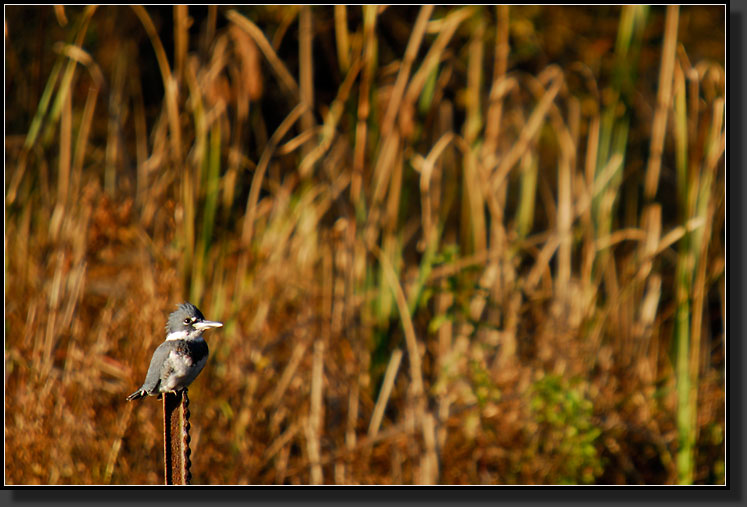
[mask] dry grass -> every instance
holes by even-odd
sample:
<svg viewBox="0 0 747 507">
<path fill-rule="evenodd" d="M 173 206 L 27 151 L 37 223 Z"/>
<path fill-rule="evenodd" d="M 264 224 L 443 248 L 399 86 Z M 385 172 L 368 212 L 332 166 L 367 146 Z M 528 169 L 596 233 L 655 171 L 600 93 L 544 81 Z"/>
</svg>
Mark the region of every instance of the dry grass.
<svg viewBox="0 0 747 507">
<path fill-rule="evenodd" d="M 173 305 L 188 299 L 226 327 L 207 336 L 212 358 L 191 389 L 193 484 L 392 484 L 723 483 L 725 462 L 724 7 L 356 7 L 136 8 L 112 7 L 6 7 L 6 262 L 5 422 L 6 484 L 157 484 L 162 482 L 161 403 L 127 404 L 124 397 L 138 386 Z"/>
</svg>

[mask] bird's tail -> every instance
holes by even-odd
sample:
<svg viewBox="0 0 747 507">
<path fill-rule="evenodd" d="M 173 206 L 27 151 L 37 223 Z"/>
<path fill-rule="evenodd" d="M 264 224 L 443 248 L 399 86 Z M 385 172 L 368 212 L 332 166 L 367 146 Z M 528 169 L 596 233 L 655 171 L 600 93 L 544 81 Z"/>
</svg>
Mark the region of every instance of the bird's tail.
<svg viewBox="0 0 747 507">
<path fill-rule="evenodd" d="M 147 392 L 143 389 L 141 388 L 133 393 L 127 397 L 127 401 L 130 401 L 142 398 L 146 396 Z"/>
</svg>

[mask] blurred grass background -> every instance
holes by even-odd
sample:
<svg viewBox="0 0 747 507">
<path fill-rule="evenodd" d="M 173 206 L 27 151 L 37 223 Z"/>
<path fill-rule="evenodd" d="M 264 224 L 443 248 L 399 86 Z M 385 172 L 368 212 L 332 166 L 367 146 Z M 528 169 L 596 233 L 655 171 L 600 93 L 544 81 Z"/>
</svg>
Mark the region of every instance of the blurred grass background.
<svg viewBox="0 0 747 507">
<path fill-rule="evenodd" d="M 162 414 L 159 402 L 125 403 L 125 397 L 141 383 L 170 311 L 186 299 L 226 327 L 207 335 L 212 357 L 190 392 L 193 484 L 723 484 L 725 475 L 725 110 L 725 10 L 723 6 L 299 7 L 5 7 L 5 484 L 162 484 Z"/>
</svg>

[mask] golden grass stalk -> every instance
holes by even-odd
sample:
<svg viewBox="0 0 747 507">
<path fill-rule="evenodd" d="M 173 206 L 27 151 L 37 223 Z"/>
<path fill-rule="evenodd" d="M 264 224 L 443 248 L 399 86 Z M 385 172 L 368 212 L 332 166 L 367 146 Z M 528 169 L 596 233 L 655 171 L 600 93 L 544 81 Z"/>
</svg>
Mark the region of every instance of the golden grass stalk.
<svg viewBox="0 0 747 507">
<path fill-rule="evenodd" d="M 235 10 L 230 10 L 225 13 L 227 18 L 249 34 L 262 52 L 273 70 L 279 78 L 281 83 L 294 98 L 300 98 L 299 86 L 273 48 L 259 27 L 244 16 L 239 13 Z"/>
<path fill-rule="evenodd" d="M 379 430 L 395 379 L 403 354 L 401 349 L 396 348 L 390 358 L 379 393 L 368 428 L 368 437 L 375 438 Z"/>
<path fill-rule="evenodd" d="M 323 426 L 322 397 L 324 380 L 323 375 L 324 353 L 325 348 L 323 340 L 316 340 L 313 349 L 313 359 L 311 385 L 309 422 L 306 426 L 307 432 L 307 445 L 311 467 L 310 484 L 321 484 L 323 481 L 322 469 L 319 462 L 321 454 L 321 446 L 320 441 Z"/>
<path fill-rule="evenodd" d="M 646 173 L 644 192 L 646 199 L 654 199 L 658 186 L 661 163 L 661 157 L 663 150 L 665 133 L 671 98 L 672 77 L 674 69 L 675 54 L 679 14 L 679 7 L 675 5 L 667 6 L 667 12 L 665 24 L 664 43 L 662 52 L 657 94 L 657 101 L 652 128 L 650 151 Z"/>
</svg>

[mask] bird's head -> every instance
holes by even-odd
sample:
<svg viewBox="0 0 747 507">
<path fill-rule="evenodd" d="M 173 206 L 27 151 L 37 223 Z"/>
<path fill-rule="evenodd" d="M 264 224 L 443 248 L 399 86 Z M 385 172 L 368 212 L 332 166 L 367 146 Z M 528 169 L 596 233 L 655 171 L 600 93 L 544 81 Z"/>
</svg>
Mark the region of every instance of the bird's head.
<svg viewBox="0 0 747 507">
<path fill-rule="evenodd" d="M 223 323 L 206 320 L 198 308 L 190 303 L 186 302 L 179 305 L 177 310 L 170 314 L 166 330 L 167 334 L 166 339 L 169 340 L 179 339 L 190 340 L 199 338 L 206 329 L 222 327 Z"/>
</svg>

